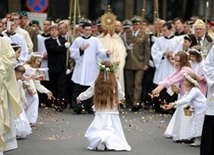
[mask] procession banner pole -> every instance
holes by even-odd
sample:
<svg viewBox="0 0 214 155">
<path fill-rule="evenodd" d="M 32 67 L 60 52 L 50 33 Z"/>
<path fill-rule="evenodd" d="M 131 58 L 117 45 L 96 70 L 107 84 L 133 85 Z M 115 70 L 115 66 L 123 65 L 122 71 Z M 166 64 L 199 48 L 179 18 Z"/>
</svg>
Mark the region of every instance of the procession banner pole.
<svg viewBox="0 0 214 155">
<path fill-rule="evenodd" d="M 154 27 L 153 32 L 154 36 L 158 28 L 158 24 L 157 26 L 158 23 L 156 21 L 156 13 L 157 15 L 156 8 L 156 4 L 155 0 L 154 1 L 154 8 L 153 21 L 153 25 Z"/>
<path fill-rule="evenodd" d="M 145 10 L 146 4 L 146 0 L 143 0 L 142 5 L 142 18 L 141 16 L 142 20 L 145 19 Z"/>
<path fill-rule="evenodd" d="M 77 7 L 78 17 L 79 21 L 81 17 L 80 8 L 79 0 L 77 0 Z"/>
<path fill-rule="evenodd" d="M 155 1 L 154 4 L 154 23 L 158 24 L 157 25 L 157 37 L 159 37 L 159 32 L 160 34 L 159 29 L 159 13 L 158 6 L 159 8 L 158 4 L 158 0 L 153 0 Z"/>
<path fill-rule="evenodd" d="M 75 0 L 74 3 L 74 10 L 73 23 L 73 35 L 75 35 L 75 31 L 76 23 L 76 10 L 77 4 L 77 0 Z"/>
<path fill-rule="evenodd" d="M 69 9 L 68 22 L 68 31 L 70 28 L 71 20 L 72 12 L 72 8 L 73 0 L 70 0 L 70 4 L 69 7 L 70 5 Z M 66 67 L 68 70 L 68 65 L 70 54 L 69 56 L 70 51 L 69 53 L 69 49 L 68 47 L 66 54 Z M 67 41 L 70 42 L 71 42 L 71 40 L 68 32 L 67 35 Z"/>
<path fill-rule="evenodd" d="M 206 5 L 205 14 L 205 24 L 207 24 L 208 13 L 209 5 L 209 1 L 206 1 Z"/>
</svg>

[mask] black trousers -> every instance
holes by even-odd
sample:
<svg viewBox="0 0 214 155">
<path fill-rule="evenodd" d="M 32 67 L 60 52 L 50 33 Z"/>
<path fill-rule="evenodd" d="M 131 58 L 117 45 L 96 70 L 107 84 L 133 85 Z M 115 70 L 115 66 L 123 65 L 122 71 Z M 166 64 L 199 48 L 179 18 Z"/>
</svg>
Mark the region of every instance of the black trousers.
<svg viewBox="0 0 214 155">
<path fill-rule="evenodd" d="M 214 116 L 211 116 L 205 115 L 205 117 L 202 133 L 201 144 L 200 151 L 200 155 L 214 155 Z"/>
<path fill-rule="evenodd" d="M 151 93 L 154 88 L 155 90 L 155 86 L 156 86 L 153 82 L 154 72 L 155 74 L 155 68 L 150 67 L 149 70 L 145 71 L 142 84 L 143 86 L 142 96 L 142 100 L 144 103 L 144 105 L 151 105 L 152 103 L 151 97 L 147 94 L 150 93 Z"/>
<path fill-rule="evenodd" d="M 52 92 L 55 98 L 59 99 L 60 100 L 65 97 L 65 93 L 66 77 L 65 70 L 61 70 L 61 71 L 56 73 L 54 72 L 49 72 L 50 85 L 50 89 Z"/>
<path fill-rule="evenodd" d="M 39 106 L 41 106 L 41 104 L 46 104 L 46 106 L 50 107 L 51 106 L 51 102 L 47 99 L 47 94 L 42 93 L 38 93 L 39 97 Z M 41 81 L 41 84 L 49 90 L 50 90 L 50 83 L 51 82 L 47 81 L 43 80 L 45 81 Z"/>
<path fill-rule="evenodd" d="M 165 110 L 161 109 L 160 105 L 161 107 L 162 102 L 164 102 L 164 100 L 165 100 L 167 104 L 171 102 L 173 102 L 177 100 L 178 95 L 175 93 L 171 96 L 167 93 L 167 89 L 165 88 L 160 92 L 160 96 L 159 97 L 155 97 L 153 98 L 154 106 L 156 112 L 165 112 L 163 111 Z"/>
<path fill-rule="evenodd" d="M 80 85 L 75 83 L 74 85 L 74 89 L 72 97 L 72 106 L 74 110 L 76 109 L 80 110 L 78 109 L 82 109 L 81 105 L 76 103 L 76 99 L 79 95 L 81 93 L 88 89 L 90 86 L 86 86 Z M 91 111 L 91 108 L 93 104 L 93 97 L 90 98 L 86 100 L 81 102 L 81 104 L 85 107 L 83 108 L 87 111 Z"/>
<path fill-rule="evenodd" d="M 72 80 L 71 81 L 72 73 L 71 73 L 67 75 L 66 74 L 66 78 L 65 93 L 65 97 L 66 107 L 69 103 L 70 105 L 70 109 L 72 106 L 72 97 L 74 88 L 74 84 Z"/>
</svg>

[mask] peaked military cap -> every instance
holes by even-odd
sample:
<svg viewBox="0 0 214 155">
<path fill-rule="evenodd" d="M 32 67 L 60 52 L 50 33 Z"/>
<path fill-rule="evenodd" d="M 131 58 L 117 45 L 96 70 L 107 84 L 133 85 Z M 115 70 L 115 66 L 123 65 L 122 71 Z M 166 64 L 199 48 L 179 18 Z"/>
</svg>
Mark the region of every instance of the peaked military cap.
<svg viewBox="0 0 214 155">
<path fill-rule="evenodd" d="M 21 11 L 17 13 L 21 16 L 20 17 L 28 16 L 26 11 Z"/>
<path fill-rule="evenodd" d="M 128 28 L 132 26 L 132 24 L 131 20 L 125 19 L 126 20 L 122 21 L 122 25 L 124 28 Z"/>
<path fill-rule="evenodd" d="M 131 20 L 133 25 L 134 24 L 140 24 L 141 23 L 141 19 L 140 16 L 136 16 L 136 14 Z"/>
<path fill-rule="evenodd" d="M 33 20 L 28 24 L 31 25 L 35 24 L 39 25 L 39 21 L 37 20 Z"/>
<path fill-rule="evenodd" d="M 99 26 L 101 26 L 101 18 L 99 17 L 96 21 L 96 25 Z"/>
<path fill-rule="evenodd" d="M 87 19 L 82 18 L 82 20 L 81 18 L 78 22 L 78 23 L 81 27 L 84 23 L 91 23 L 91 21 Z"/>
</svg>

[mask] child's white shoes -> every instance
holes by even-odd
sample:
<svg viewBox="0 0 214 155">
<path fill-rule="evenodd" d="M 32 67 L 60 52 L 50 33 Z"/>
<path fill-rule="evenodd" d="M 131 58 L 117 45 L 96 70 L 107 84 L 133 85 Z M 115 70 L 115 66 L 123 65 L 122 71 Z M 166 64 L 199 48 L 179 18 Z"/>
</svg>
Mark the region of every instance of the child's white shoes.
<svg viewBox="0 0 214 155">
<path fill-rule="evenodd" d="M 196 139 L 194 143 L 191 143 L 191 146 L 194 147 L 199 147 L 201 145 L 201 141 Z"/>
<path fill-rule="evenodd" d="M 101 138 L 101 139 L 97 147 L 97 150 L 100 151 L 104 151 L 105 149 L 105 142 L 104 138 Z"/>
</svg>

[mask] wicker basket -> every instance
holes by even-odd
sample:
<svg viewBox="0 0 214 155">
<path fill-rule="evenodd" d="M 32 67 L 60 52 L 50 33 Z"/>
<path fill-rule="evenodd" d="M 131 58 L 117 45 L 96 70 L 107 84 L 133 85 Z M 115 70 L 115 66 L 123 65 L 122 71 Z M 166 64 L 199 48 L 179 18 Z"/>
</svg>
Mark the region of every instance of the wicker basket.
<svg viewBox="0 0 214 155">
<path fill-rule="evenodd" d="M 191 110 L 189 110 L 191 109 L 186 107 L 185 106 L 184 111 L 185 116 L 192 116 L 193 111 Z"/>
</svg>

